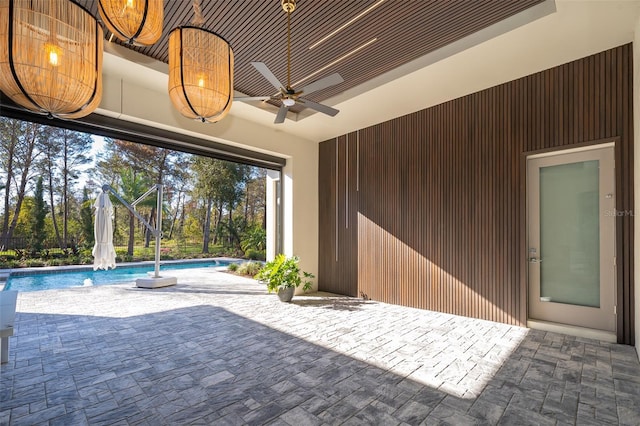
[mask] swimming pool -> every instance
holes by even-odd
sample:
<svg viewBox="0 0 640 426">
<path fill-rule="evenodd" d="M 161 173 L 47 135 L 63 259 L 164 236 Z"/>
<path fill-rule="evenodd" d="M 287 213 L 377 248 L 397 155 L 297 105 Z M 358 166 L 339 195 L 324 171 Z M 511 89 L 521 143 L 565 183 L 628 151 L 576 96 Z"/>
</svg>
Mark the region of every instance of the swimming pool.
<svg viewBox="0 0 640 426">
<path fill-rule="evenodd" d="M 9 277 L 4 289 L 25 292 L 86 286 L 104 285 L 135 281 L 136 279 L 148 276 L 147 272 L 154 272 L 154 263 L 141 265 L 124 265 L 108 271 L 101 270 L 97 271 L 90 269 L 67 269 L 40 271 L 14 271 Z M 166 263 L 162 263 L 160 269 L 161 276 L 164 271 L 210 267 L 221 267 L 229 265 L 233 261 L 225 260 L 210 260 L 204 261 L 197 261 Z"/>
</svg>

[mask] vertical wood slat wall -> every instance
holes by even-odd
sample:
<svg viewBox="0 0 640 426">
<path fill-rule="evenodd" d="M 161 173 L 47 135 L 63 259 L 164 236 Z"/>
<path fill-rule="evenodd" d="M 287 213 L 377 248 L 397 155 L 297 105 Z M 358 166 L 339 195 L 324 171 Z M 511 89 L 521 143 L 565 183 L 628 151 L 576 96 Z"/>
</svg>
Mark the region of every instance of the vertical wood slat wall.
<svg viewBox="0 0 640 426">
<path fill-rule="evenodd" d="M 527 324 L 526 288 L 525 153 L 562 148 L 595 141 L 616 141 L 616 208 L 621 212 L 633 212 L 633 190 L 632 45 L 628 44 L 321 143 L 320 147 L 319 290 L 518 325 Z M 617 270 L 618 342 L 633 344 L 633 215 L 625 214 L 617 217 Z"/>
</svg>

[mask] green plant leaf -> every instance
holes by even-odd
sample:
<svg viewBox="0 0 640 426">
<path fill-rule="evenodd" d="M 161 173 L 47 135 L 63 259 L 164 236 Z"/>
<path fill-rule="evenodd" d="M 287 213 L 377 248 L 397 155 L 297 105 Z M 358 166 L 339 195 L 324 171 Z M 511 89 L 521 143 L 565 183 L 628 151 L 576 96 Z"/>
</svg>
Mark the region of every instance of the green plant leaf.
<svg viewBox="0 0 640 426">
<path fill-rule="evenodd" d="M 283 254 L 279 254 L 271 261 L 267 262 L 255 277 L 257 279 L 266 283 L 269 292 L 276 292 L 280 289 L 289 288 L 296 288 L 303 284 L 303 288 L 306 292 L 312 288 L 311 278 L 315 277 L 312 274 L 302 271 L 299 266 L 299 258 L 296 256 L 287 257 Z"/>
</svg>

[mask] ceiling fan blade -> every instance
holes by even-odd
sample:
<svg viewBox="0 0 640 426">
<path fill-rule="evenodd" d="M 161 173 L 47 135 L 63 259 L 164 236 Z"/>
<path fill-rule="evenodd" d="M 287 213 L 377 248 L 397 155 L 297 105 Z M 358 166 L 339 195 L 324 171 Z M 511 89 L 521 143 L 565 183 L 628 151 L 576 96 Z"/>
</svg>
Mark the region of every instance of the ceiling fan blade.
<svg viewBox="0 0 640 426">
<path fill-rule="evenodd" d="M 279 91 L 284 87 L 280 81 L 275 76 L 264 63 L 260 62 L 250 62 L 254 67 L 259 72 Z"/>
<path fill-rule="evenodd" d="M 288 111 L 288 108 L 283 104 L 278 111 L 278 112 L 274 121 L 274 124 L 279 124 L 284 122 Z"/>
<path fill-rule="evenodd" d="M 303 87 L 301 91 L 306 95 L 329 87 L 343 82 L 345 80 L 337 73 L 335 73 L 316 81 L 311 83 L 307 86 Z"/>
<path fill-rule="evenodd" d="M 259 101 L 263 101 L 272 99 L 271 96 L 257 96 L 255 97 L 237 97 L 232 100 L 242 102 Z"/>
<path fill-rule="evenodd" d="M 308 107 L 333 117 L 339 113 L 339 110 L 325 105 L 321 104 L 305 99 L 298 98 L 298 103 L 302 104 L 303 106 Z"/>
</svg>

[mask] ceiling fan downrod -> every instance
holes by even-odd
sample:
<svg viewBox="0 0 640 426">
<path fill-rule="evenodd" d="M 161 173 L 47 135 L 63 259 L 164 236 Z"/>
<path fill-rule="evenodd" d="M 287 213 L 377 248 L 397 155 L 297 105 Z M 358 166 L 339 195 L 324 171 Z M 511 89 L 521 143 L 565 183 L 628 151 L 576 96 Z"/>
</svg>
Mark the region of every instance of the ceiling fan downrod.
<svg viewBox="0 0 640 426">
<path fill-rule="evenodd" d="M 292 92 L 291 84 L 290 80 L 291 70 L 291 46 L 290 41 L 291 37 L 290 22 L 291 13 L 295 10 L 296 6 L 296 0 L 281 0 L 281 5 L 283 9 L 287 14 L 287 83 L 286 92 Z"/>
</svg>

